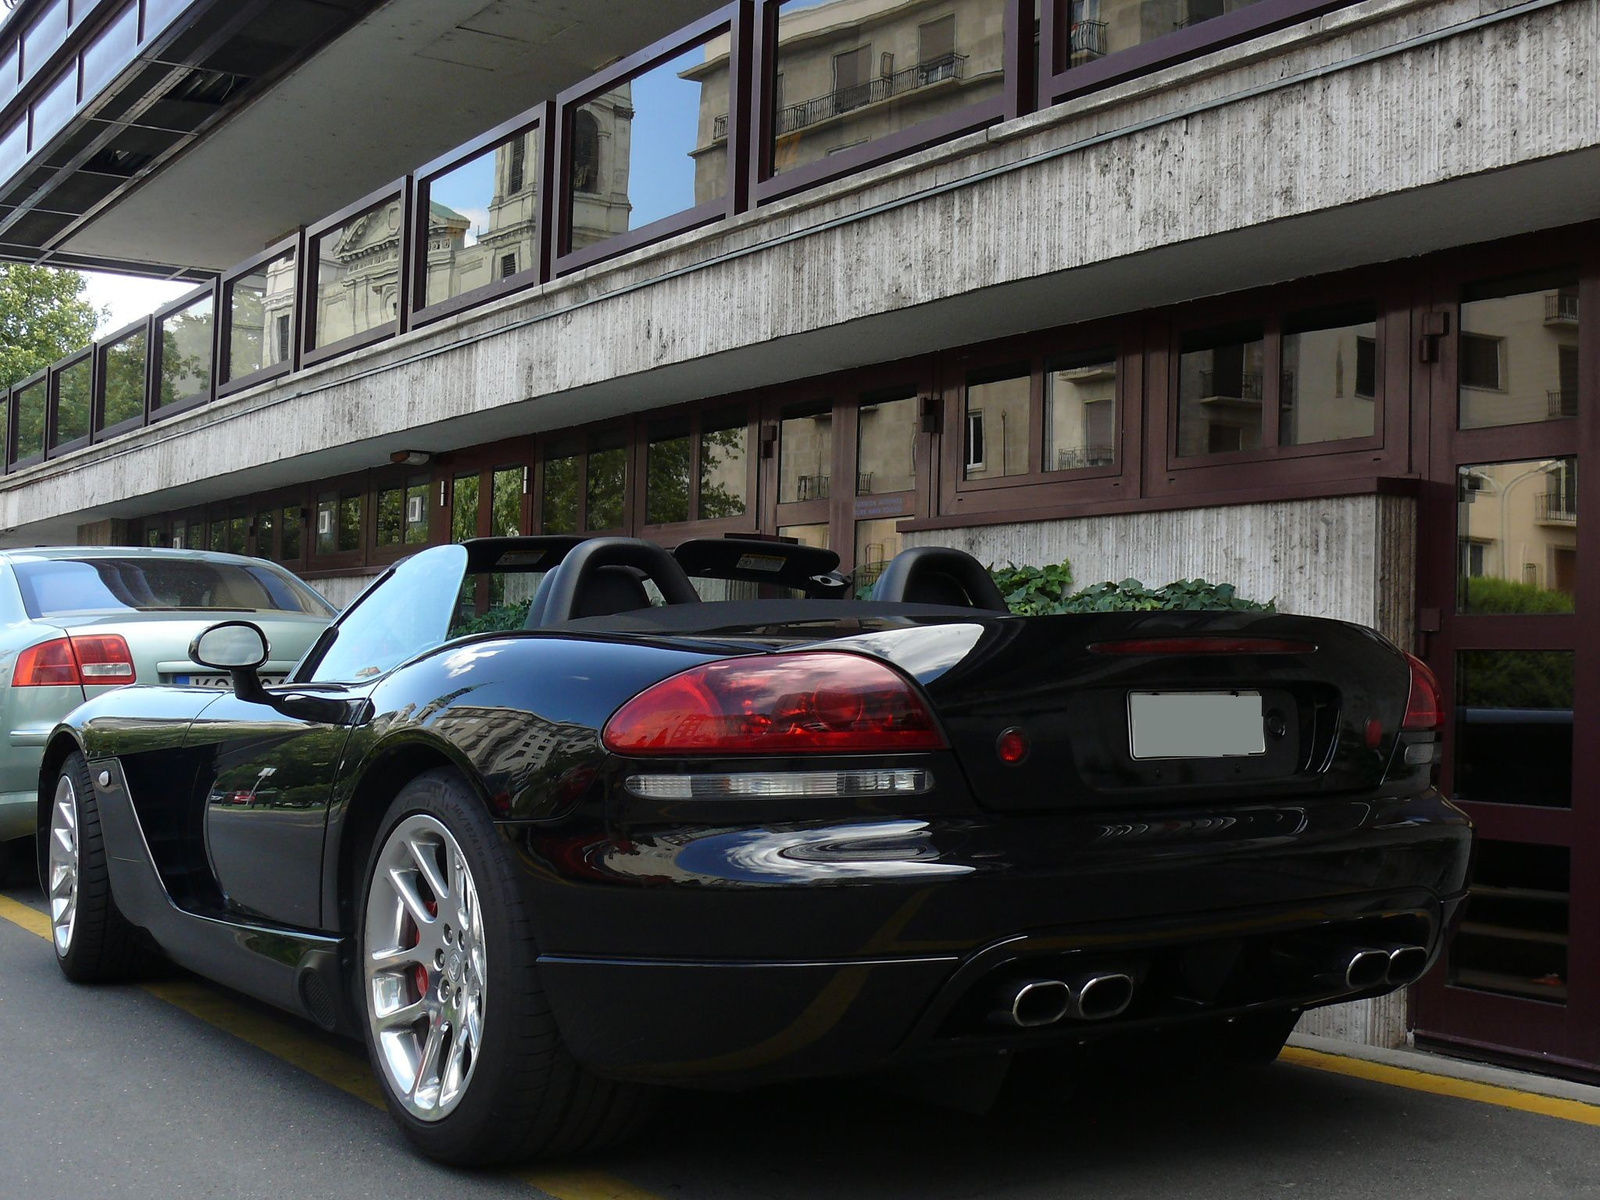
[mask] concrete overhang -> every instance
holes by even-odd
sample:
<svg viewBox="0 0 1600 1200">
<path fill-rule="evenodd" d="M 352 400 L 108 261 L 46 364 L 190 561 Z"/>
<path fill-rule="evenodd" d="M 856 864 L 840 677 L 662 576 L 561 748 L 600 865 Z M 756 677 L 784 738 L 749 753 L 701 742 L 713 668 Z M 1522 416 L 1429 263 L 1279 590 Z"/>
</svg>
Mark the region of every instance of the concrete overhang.
<svg viewBox="0 0 1600 1200">
<path fill-rule="evenodd" d="M 588 270 L 383 345 L 30 470 L 0 484 L 0 522 L 8 545 L 73 538 L 78 523 L 158 512 L 383 465 L 397 449 L 442 451 L 886 360 L 1600 218 L 1600 89 L 1575 97 L 1570 85 L 1600 49 L 1600 11 L 1584 0 L 1536 1 L 1483 17 L 1406 0 L 1369 1 L 1236 53 L 986 131 Z M 1532 59 L 1546 68 L 1532 77 L 1519 64 Z"/>
</svg>

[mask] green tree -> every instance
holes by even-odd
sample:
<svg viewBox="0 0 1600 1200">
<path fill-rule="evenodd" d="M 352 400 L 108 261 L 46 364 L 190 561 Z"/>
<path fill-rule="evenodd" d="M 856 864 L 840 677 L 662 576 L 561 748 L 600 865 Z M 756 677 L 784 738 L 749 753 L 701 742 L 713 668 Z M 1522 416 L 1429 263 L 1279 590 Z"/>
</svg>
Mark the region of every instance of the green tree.
<svg viewBox="0 0 1600 1200">
<path fill-rule="evenodd" d="M 0 389 L 38 371 L 92 342 L 96 326 L 102 314 L 82 296 L 87 283 L 81 273 L 26 265 L 0 264 Z"/>
</svg>

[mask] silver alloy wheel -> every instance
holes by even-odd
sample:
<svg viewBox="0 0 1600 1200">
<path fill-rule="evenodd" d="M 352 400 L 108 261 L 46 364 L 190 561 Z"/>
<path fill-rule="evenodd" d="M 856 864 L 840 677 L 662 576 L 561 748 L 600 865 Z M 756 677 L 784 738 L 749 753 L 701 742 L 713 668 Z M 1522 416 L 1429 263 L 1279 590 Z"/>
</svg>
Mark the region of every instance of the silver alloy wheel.
<svg viewBox="0 0 1600 1200">
<path fill-rule="evenodd" d="M 63 773 L 58 782 L 51 815 L 48 866 L 49 899 L 52 934 L 57 954 L 64 957 L 70 948 L 74 932 L 78 895 L 79 857 L 78 822 L 75 788 L 70 777 Z"/>
<path fill-rule="evenodd" d="M 482 1045 L 487 963 L 483 922 L 474 881 L 456 839 L 440 821 L 426 814 L 414 814 L 401 821 L 388 836 L 378 856 L 367 898 L 363 966 L 370 1033 L 390 1089 L 409 1113 L 422 1121 L 439 1121 L 453 1111 L 468 1088 Z"/>
</svg>

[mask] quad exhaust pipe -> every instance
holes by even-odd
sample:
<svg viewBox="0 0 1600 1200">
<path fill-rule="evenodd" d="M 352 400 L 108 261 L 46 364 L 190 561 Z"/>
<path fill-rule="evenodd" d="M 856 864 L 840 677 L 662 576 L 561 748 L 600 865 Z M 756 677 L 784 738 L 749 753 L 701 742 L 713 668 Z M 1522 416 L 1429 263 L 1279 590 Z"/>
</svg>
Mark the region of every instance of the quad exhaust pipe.
<svg viewBox="0 0 1600 1200">
<path fill-rule="evenodd" d="M 1429 956 L 1426 947 L 1408 944 L 1381 942 L 1354 944 L 1310 935 L 1287 940 L 1276 951 L 1277 957 L 1299 968 L 1309 970 L 1319 984 L 1340 990 L 1361 991 L 1381 986 L 1399 986 L 1413 982 L 1425 971 Z"/>
<path fill-rule="evenodd" d="M 1061 979 L 1032 978 L 1007 981 L 996 991 L 989 1015 L 990 1022 L 1013 1028 L 1035 1028 L 1052 1025 L 1062 1021 L 1094 1021 L 1110 1019 L 1124 1012 L 1133 998 L 1134 982 L 1128 974 L 1112 971 L 1080 972 Z"/>
</svg>

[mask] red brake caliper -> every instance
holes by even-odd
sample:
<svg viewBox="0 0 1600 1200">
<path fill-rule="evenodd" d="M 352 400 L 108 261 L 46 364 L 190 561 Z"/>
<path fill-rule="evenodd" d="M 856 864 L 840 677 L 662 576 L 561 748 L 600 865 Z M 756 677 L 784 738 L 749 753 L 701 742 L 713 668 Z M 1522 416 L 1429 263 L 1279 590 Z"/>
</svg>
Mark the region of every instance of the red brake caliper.
<svg viewBox="0 0 1600 1200">
<path fill-rule="evenodd" d="M 415 963 L 412 970 L 412 981 L 417 993 L 417 997 L 420 1001 L 428 995 L 429 975 L 427 968 L 421 963 Z M 420 932 L 408 916 L 405 922 L 405 931 L 412 948 L 416 947 L 421 941 Z M 437 900 L 429 899 L 424 902 L 431 916 L 437 916 Z"/>
</svg>

